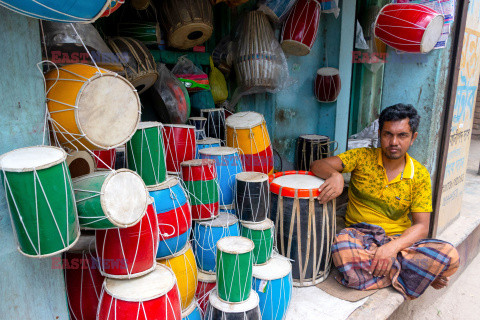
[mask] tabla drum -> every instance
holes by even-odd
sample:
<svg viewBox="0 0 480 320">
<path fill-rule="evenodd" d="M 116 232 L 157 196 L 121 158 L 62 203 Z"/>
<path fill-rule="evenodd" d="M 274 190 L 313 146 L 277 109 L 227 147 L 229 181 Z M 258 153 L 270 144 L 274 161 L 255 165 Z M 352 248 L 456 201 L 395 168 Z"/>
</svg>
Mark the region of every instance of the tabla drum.
<svg viewBox="0 0 480 320">
<path fill-rule="evenodd" d="M 186 309 L 182 311 L 182 320 L 202 320 L 202 318 L 201 311 L 200 311 L 196 300 L 194 300 Z"/>
<path fill-rule="evenodd" d="M 320 19 L 320 3 L 316 0 L 298 0 L 290 12 L 282 30 L 281 41 L 281 46 L 285 53 L 293 55 L 302 56 L 309 54 L 312 47 L 315 42 L 317 35 Z"/>
<path fill-rule="evenodd" d="M 257 172 L 243 172 L 236 175 L 235 196 L 235 210 L 241 222 L 261 222 L 265 220 L 269 212 L 270 200 L 270 196 L 268 176 L 265 174 Z"/>
<path fill-rule="evenodd" d="M 267 263 L 261 266 L 253 266 L 253 288 L 259 297 L 259 307 L 262 315 L 262 319 L 283 320 L 284 319 L 290 304 L 293 289 L 292 284 L 292 265 L 287 259 L 279 255 L 275 255 Z"/>
<path fill-rule="evenodd" d="M 196 158 L 198 159 L 200 158 L 199 151 L 200 150 L 208 148 L 217 147 L 223 146 L 220 139 L 206 137 L 205 139 L 199 140 L 196 141 Z"/>
<path fill-rule="evenodd" d="M 225 110 L 222 108 L 215 108 L 213 109 L 201 109 L 200 111 L 201 117 L 207 118 L 207 122 L 205 128 L 205 134 L 209 137 L 218 139 L 225 140 Z"/>
<path fill-rule="evenodd" d="M 47 104 L 51 119 L 50 121 L 56 138 L 62 146 L 77 150 L 97 150 L 110 149 L 122 145 L 132 137 L 140 120 L 141 107 L 139 97 L 133 86 L 125 79 L 117 74 L 109 71 L 82 64 L 71 64 L 52 70 L 45 75 L 47 90 Z"/>
<path fill-rule="evenodd" d="M 196 292 L 195 297 L 198 303 L 198 306 L 200 310 L 202 315 L 204 315 L 206 310 L 210 293 L 216 286 L 216 275 L 203 272 L 202 270 L 198 270 L 198 283 Z"/>
<path fill-rule="evenodd" d="M 241 222 L 241 236 L 252 240 L 255 246 L 253 252 L 253 265 L 262 265 L 266 263 L 270 258 L 272 254 L 274 243 L 275 234 L 274 225 L 270 219 L 266 219 L 265 221 L 258 223 L 251 223 Z"/>
<path fill-rule="evenodd" d="M 220 300 L 217 290 L 213 290 L 210 294 L 209 298 L 209 302 L 204 316 L 204 320 L 215 320 L 219 319 L 224 320 L 260 320 L 262 319 L 259 307 L 259 298 L 257 293 L 253 290 L 251 292 L 247 300 L 239 303 L 230 303 Z"/>
<path fill-rule="evenodd" d="M 221 212 L 215 219 L 203 221 L 195 221 L 193 235 L 193 248 L 197 264 L 201 271 L 211 274 L 216 272 L 217 242 L 221 239 L 227 237 L 240 235 L 238 220 L 234 215 L 225 212 Z"/>
<path fill-rule="evenodd" d="M 65 151 L 57 147 L 43 146 L 16 149 L 0 156 L 0 167 L 3 172 L 3 182 L 14 233 L 17 241 L 18 250 L 27 257 L 48 257 L 67 250 L 74 245 L 80 235 L 77 213 L 70 174 L 66 162 L 67 155 Z"/>
<path fill-rule="evenodd" d="M 310 170 L 311 163 L 317 160 L 326 158 L 332 156 L 335 149 L 331 148 L 335 141 L 330 141 L 330 138 L 328 136 L 312 134 L 308 134 L 306 135 L 302 135 L 298 138 L 296 147 L 295 158 L 295 164 L 296 170 L 306 171 Z"/>
<path fill-rule="evenodd" d="M 164 26 L 167 33 L 168 45 L 175 48 L 185 50 L 203 43 L 210 38 L 213 31 L 213 10 L 209 0 L 166 0 L 161 2 L 159 11 Z"/>
<path fill-rule="evenodd" d="M 109 5 L 102 15 L 100 16 L 103 17 L 107 17 L 111 15 L 114 12 L 126 1 L 124 0 L 111 0 Z"/>
<path fill-rule="evenodd" d="M 341 81 L 339 73 L 339 70 L 335 68 L 325 67 L 317 70 L 317 74 L 314 83 L 314 91 L 316 99 L 320 102 L 328 103 L 336 101 L 340 92 L 341 88 Z"/>
<path fill-rule="evenodd" d="M 177 285 L 176 277 L 173 271 L 169 268 L 158 263 L 155 270 L 144 276 L 133 279 L 111 279 L 107 278 L 103 284 L 100 302 L 97 312 L 97 320 L 119 320 L 164 319 L 181 320 L 181 306 L 179 292 Z"/>
<path fill-rule="evenodd" d="M 136 22 L 123 22 L 118 24 L 118 34 L 123 37 L 129 37 L 137 40 L 141 42 L 146 45 L 156 45 L 160 44 L 161 40 L 161 34 L 159 24 L 158 22 L 142 21 Z"/>
<path fill-rule="evenodd" d="M 73 185 L 78 212 L 79 221 L 82 228 L 93 229 L 127 228 L 136 225 L 142 218 L 145 214 L 147 208 L 148 202 L 146 186 L 140 176 L 134 172 L 127 169 L 121 169 L 116 171 L 100 171 L 87 175 L 73 179 Z"/>
<path fill-rule="evenodd" d="M 68 153 L 66 161 L 70 172 L 71 177 L 73 178 L 92 173 L 95 169 L 95 165 L 94 160 L 90 153 L 86 151 L 76 151 Z"/>
<path fill-rule="evenodd" d="M 195 133 L 195 127 L 190 125 L 170 124 L 164 124 L 163 136 L 166 155 L 167 169 L 170 172 L 181 172 L 181 167 L 180 163 L 184 161 L 193 160 L 195 157 L 196 146 Z"/>
<path fill-rule="evenodd" d="M 377 17 L 375 24 L 374 35 L 386 44 L 397 50 L 415 53 L 429 53 L 435 46 L 442 33 L 444 22 L 444 16 L 429 7 L 418 4 L 401 3 L 397 4 L 388 4 L 382 8 Z"/>
<path fill-rule="evenodd" d="M 93 151 L 95 163 L 95 166 L 96 170 L 110 170 L 115 169 L 116 155 L 116 150 L 117 149 L 114 148 L 107 150 L 99 150 Z"/>
<path fill-rule="evenodd" d="M 285 20 L 294 4 L 295 4 L 296 0 L 263 0 L 259 6 L 259 10 L 263 12 L 275 23 L 279 23 Z"/>
<path fill-rule="evenodd" d="M 192 205 L 192 220 L 208 220 L 217 216 L 219 208 L 219 191 L 215 161 L 211 159 L 198 159 L 187 161 L 181 163 L 182 171 L 181 171 L 186 190 L 189 196 L 191 207 Z"/>
<path fill-rule="evenodd" d="M 163 125 L 158 122 L 140 122 L 136 131 L 131 140 L 126 143 L 126 155 L 128 168 L 137 172 L 142 178 L 147 186 L 155 185 L 164 182 L 167 177 L 167 173 L 163 138 L 162 131 Z"/>
<path fill-rule="evenodd" d="M 195 126 L 195 136 L 197 141 L 202 140 L 206 138 L 205 131 L 205 127 L 207 120 L 207 118 L 203 117 L 189 117 L 188 120 L 189 125 Z"/>
<path fill-rule="evenodd" d="M 197 268 L 194 255 L 190 243 L 187 243 L 183 249 L 174 255 L 166 259 L 158 260 L 158 262 L 170 268 L 174 272 L 177 279 L 177 284 L 179 289 L 182 309 L 183 310 L 185 309 L 193 303 L 197 286 Z"/>
<path fill-rule="evenodd" d="M 310 172 L 302 171 L 289 171 L 278 173 L 270 177 L 271 203 L 270 219 L 275 222 L 276 242 L 281 255 L 293 260 L 292 276 L 294 285 L 301 287 L 315 285 L 321 282 L 327 278 L 330 270 L 331 258 L 331 247 L 335 234 L 336 221 L 335 216 L 335 199 L 323 205 L 318 202 L 317 198 L 319 194 L 318 189 L 324 181 Z"/>
<path fill-rule="evenodd" d="M 102 230 L 96 230 L 95 234 L 96 238 L 96 248 L 100 269 L 103 275 L 110 278 L 129 279 L 138 277 L 148 273 L 154 270 L 156 266 L 156 256 L 159 239 L 159 231 L 157 218 L 153 204 L 153 199 L 150 197 L 146 213 L 138 224 L 130 227 Z"/>
</svg>

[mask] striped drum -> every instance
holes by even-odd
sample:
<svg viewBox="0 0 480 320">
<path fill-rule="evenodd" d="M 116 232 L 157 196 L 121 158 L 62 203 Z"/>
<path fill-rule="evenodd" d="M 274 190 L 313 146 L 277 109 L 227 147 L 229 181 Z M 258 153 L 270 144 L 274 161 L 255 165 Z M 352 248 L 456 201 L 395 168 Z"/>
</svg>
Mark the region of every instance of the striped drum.
<svg viewBox="0 0 480 320">
<path fill-rule="evenodd" d="M 196 300 L 194 300 L 186 309 L 182 311 L 182 320 L 202 320 L 202 315 Z"/>
<path fill-rule="evenodd" d="M 236 175 L 235 199 L 235 209 L 240 221 L 247 222 L 261 222 L 265 220 L 269 211 L 270 201 L 268 176 L 265 174 L 257 172 L 244 172 Z"/>
<path fill-rule="evenodd" d="M 241 222 L 241 236 L 252 240 L 255 246 L 253 253 L 253 265 L 260 265 L 264 264 L 269 260 L 273 250 L 274 240 L 274 224 L 270 219 L 266 219 L 266 220 L 260 223 L 249 223 Z"/>
<path fill-rule="evenodd" d="M 209 303 L 203 320 L 215 320 L 219 319 L 224 320 L 260 320 L 262 319 L 259 307 L 259 298 L 257 293 L 253 290 L 249 293 L 249 297 L 245 301 L 238 303 L 231 303 L 225 302 L 220 299 L 217 291 L 213 290 L 209 297 Z"/>
<path fill-rule="evenodd" d="M 99 150 L 93 151 L 96 171 L 97 170 L 103 170 L 101 169 L 110 170 L 115 169 L 116 157 L 116 150 L 117 149 L 113 148 L 112 149 L 106 150 Z"/>
<path fill-rule="evenodd" d="M 195 296 L 202 314 L 205 314 L 206 309 L 210 293 L 216 286 L 216 274 L 211 274 L 205 273 L 200 270 L 198 272 L 198 283 L 196 292 Z"/>
<path fill-rule="evenodd" d="M 195 130 L 195 126 L 175 124 L 164 124 L 163 136 L 165 147 L 167 166 L 167 170 L 170 172 L 181 172 L 180 162 L 191 160 L 195 158 L 196 147 Z"/>
<path fill-rule="evenodd" d="M 222 108 L 214 108 L 212 109 L 201 109 L 200 112 L 201 117 L 207 118 L 207 122 L 205 128 L 205 132 L 208 137 L 220 139 L 225 141 L 225 110 Z"/>
<path fill-rule="evenodd" d="M 200 158 L 199 154 L 199 150 L 206 149 L 204 148 L 218 147 L 222 146 L 221 141 L 220 139 L 212 138 L 207 137 L 207 138 L 200 140 L 196 141 L 196 157 L 197 159 Z"/>
</svg>

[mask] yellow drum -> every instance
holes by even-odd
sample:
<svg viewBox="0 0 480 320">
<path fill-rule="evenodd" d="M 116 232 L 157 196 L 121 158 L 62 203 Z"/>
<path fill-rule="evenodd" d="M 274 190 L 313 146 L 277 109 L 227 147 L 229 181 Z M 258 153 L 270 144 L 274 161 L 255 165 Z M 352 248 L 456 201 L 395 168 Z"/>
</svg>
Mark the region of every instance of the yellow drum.
<svg viewBox="0 0 480 320">
<path fill-rule="evenodd" d="M 98 150 L 114 148 L 123 144 L 132 137 L 140 120 L 141 107 L 139 97 L 133 86 L 125 79 L 115 73 L 89 65 L 79 64 L 71 64 L 52 70 L 45 75 L 47 83 L 47 104 L 50 115 L 51 128 L 60 144 L 71 149 L 89 150 Z"/>
<path fill-rule="evenodd" d="M 175 274 L 177 279 L 177 283 L 180 293 L 182 310 L 184 310 L 193 302 L 197 286 L 197 268 L 194 255 L 190 243 L 188 243 L 181 251 L 166 259 L 156 259 L 159 263 L 163 264 L 172 269 Z"/>
</svg>

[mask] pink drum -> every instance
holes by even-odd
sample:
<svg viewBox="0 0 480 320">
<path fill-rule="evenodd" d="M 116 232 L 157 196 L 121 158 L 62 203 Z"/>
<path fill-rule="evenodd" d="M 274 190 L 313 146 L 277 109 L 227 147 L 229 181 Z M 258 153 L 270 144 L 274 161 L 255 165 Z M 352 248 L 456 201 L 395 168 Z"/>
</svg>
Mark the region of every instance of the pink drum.
<svg viewBox="0 0 480 320">
<path fill-rule="evenodd" d="M 181 172 L 181 162 L 195 159 L 196 152 L 195 127 L 196 126 L 175 124 L 164 124 L 163 135 L 165 147 L 165 153 L 168 172 Z"/>
<path fill-rule="evenodd" d="M 93 151 L 94 155 L 95 165 L 97 170 L 100 169 L 100 170 L 104 169 L 109 170 L 111 169 L 115 169 L 116 155 L 116 150 L 117 149 L 113 148 L 109 150 L 103 150 Z"/>
<path fill-rule="evenodd" d="M 309 54 L 312 47 L 316 39 L 320 18 L 320 4 L 315 0 L 298 0 L 289 15 L 283 27 L 281 45 L 285 53 L 293 55 L 302 56 Z"/>
<path fill-rule="evenodd" d="M 444 16 L 432 9 L 422 5 L 416 4 L 387 4 L 380 11 L 375 22 L 375 27 L 374 32 L 377 37 L 386 44 L 398 50 L 415 53 L 426 53 L 432 50 L 441 35 L 444 22 Z"/>
<path fill-rule="evenodd" d="M 332 102 L 336 101 L 341 89 L 341 80 L 339 74 L 339 70 L 335 68 L 325 67 L 317 70 L 317 75 L 314 84 L 314 92 L 316 97 L 319 102 Z"/>
</svg>

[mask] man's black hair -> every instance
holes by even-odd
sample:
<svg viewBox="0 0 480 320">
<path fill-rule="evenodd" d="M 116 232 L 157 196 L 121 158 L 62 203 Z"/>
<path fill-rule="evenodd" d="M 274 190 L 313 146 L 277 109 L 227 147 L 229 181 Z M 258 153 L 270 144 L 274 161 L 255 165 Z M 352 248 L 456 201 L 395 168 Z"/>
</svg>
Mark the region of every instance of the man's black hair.
<svg viewBox="0 0 480 320">
<path fill-rule="evenodd" d="M 381 133 L 385 121 L 399 121 L 408 118 L 410 127 L 413 135 L 417 131 L 420 121 L 420 117 L 418 114 L 416 109 L 410 104 L 404 104 L 400 103 L 388 107 L 381 112 L 379 119 L 379 129 Z"/>
</svg>

